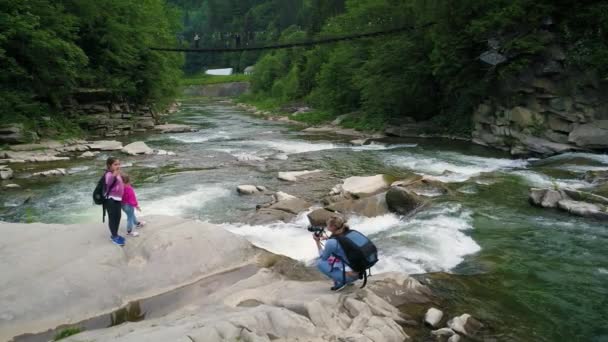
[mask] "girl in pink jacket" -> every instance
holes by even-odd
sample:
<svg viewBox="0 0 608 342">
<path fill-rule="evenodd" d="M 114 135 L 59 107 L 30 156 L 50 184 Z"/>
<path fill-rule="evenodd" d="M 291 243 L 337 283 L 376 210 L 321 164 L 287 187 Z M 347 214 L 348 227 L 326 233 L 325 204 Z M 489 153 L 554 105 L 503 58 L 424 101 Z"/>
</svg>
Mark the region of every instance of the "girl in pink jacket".
<svg viewBox="0 0 608 342">
<path fill-rule="evenodd" d="M 138 220 L 135 214 L 135 210 L 141 211 L 137 199 L 136 195 L 130 181 L 130 177 L 126 174 L 122 174 L 122 179 L 124 183 L 124 190 L 122 198 L 122 209 L 127 216 L 127 235 L 135 237 L 139 235 L 139 233 L 132 230 L 135 227 L 140 228 L 144 226 L 145 222 Z"/>
</svg>

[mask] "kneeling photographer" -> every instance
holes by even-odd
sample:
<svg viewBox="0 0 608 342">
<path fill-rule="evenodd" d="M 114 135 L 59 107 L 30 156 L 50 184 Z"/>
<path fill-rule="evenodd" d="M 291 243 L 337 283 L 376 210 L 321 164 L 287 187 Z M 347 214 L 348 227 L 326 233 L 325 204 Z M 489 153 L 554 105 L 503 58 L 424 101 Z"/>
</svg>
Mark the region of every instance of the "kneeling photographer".
<svg viewBox="0 0 608 342">
<path fill-rule="evenodd" d="M 349 261 L 344 250 L 338 241 L 337 237 L 345 235 L 350 229 L 343 218 L 334 216 L 327 220 L 327 230 L 331 233 L 330 237 L 325 236 L 323 228 L 309 227 L 309 231 L 314 231 L 313 237 L 318 248 L 320 257 L 317 264 L 317 268 L 323 273 L 334 281 L 334 285 L 330 290 L 335 291 L 342 290 L 346 285 L 350 284 L 359 279 L 359 274 L 355 272 L 348 266 Z M 325 241 L 324 247 L 321 240 Z"/>
</svg>

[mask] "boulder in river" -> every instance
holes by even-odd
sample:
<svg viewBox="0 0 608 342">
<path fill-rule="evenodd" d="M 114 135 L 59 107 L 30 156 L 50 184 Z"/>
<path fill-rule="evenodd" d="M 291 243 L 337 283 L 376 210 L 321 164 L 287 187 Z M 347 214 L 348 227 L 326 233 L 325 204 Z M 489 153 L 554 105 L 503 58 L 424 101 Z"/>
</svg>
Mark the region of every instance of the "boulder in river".
<svg viewBox="0 0 608 342">
<path fill-rule="evenodd" d="M 270 206 L 269 209 L 284 211 L 292 214 L 296 215 L 305 210 L 309 208 L 311 204 L 303 200 L 298 198 L 283 200 L 276 203 Z"/>
<path fill-rule="evenodd" d="M 83 153 L 78 157 L 81 158 L 92 158 L 96 156 L 96 155 L 100 153 L 101 152 L 95 151 L 96 152 L 89 151 L 87 151 Z"/>
<path fill-rule="evenodd" d="M 596 204 L 565 199 L 558 202 L 558 207 L 563 210 L 568 212 L 574 215 L 593 218 L 605 221 L 608 221 L 608 212 L 606 207 Z"/>
<path fill-rule="evenodd" d="M 529 198 L 531 204 L 545 208 L 556 208 L 570 213 L 574 215 L 593 218 L 601 220 L 608 220 L 608 198 L 598 195 L 578 190 L 570 189 L 556 190 L 531 188 Z"/>
<path fill-rule="evenodd" d="M 192 132 L 197 131 L 188 125 L 178 124 L 165 124 L 163 125 L 158 125 L 154 126 L 154 130 L 158 131 L 163 134 L 170 133 L 181 133 Z"/>
<path fill-rule="evenodd" d="M 310 176 L 310 175 L 322 172 L 322 170 L 306 170 L 302 171 L 282 172 L 278 172 L 278 178 L 281 180 L 285 181 L 294 182 L 298 181 L 298 178 L 303 177 Z"/>
<path fill-rule="evenodd" d="M 118 141 L 96 141 L 87 145 L 91 150 L 108 151 L 121 150 L 123 147 L 122 143 Z"/>
<path fill-rule="evenodd" d="M 252 185 L 241 185 L 237 186 L 237 192 L 240 194 L 247 195 L 251 195 L 259 192 L 258 188 L 256 186 Z"/>
<path fill-rule="evenodd" d="M 342 214 L 357 215 L 368 217 L 375 217 L 384 215 L 390 213 L 389 207 L 387 205 L 385 192 L 375 195 L 366 197 L 359 199 L 346 199 L 330 204 L 326 208 Z"/>
<path fill-rule="evenodd" d="M 59 176 L 63 176 L 67 175 L 67 173 L 66 169 L 61 168 L 57 168 L 59 169 L 56 169 L 45 171 L 33 173 L 33 175 L 31 176 L 38 177 L 48 177 Z"/>
<path fill-rule="evenodd" d="M 463 315 L 455 317 L 447 322 L 448 326 L 453 330 L 458 333 L 462 334 L 466 336 L 474 336 L 476 332 L 480 330 L 483 326 L 483 324 L 474 318 L 470 315 L 465 313 Z"/>
<path fill-rule="evenodd" d="M 418 196 L 414 192 L 402 187 L 391 187 L 386 194 L 386 202 L 390 210 L 400 215 L 407 215 L 413 212 L 425 204 L 425 200 Z"/>
<path fill-rule="evenodd" d="M 341 187 L 342 192 L 344 196 L 358 198 L 375 195 L 388 189 L 391 183 L 385 175 L 380 174 L 375 176 L 363 177 L 356 176 L 345 179 Z"/>
<path fill-rule="evenodd" d="M 122 152 L 131 155 L 146 155 L 153 154 L 154 151 L 143 142 L 139 141 L 138 142 L 134 142 L 125 146 L 122 148 Z"/>
<path fill-rule="evenodd" d="M 4 165 L 0 165 L 0 180 L 7 180 L 13 178 L 13 175 L 14 173 L 12 169 Z"/>
<path fill-rule="evenodd" d="M 431 327 L 436 328 L 438 327 L 443 317 L 443 312 L 440 310 L 432 307 L 430 308 L 429 308 L 425 314 L 424 320 L 427 325 Z"/>
<path fill-rule="evenodd" d="M 436 337 L 438 341 L 448 341 L 446 340 L 457 333 L 453 330 L 449 328 L 442 328 L 435 330 L 431 331 L 431 335 Z"/>
</svg>

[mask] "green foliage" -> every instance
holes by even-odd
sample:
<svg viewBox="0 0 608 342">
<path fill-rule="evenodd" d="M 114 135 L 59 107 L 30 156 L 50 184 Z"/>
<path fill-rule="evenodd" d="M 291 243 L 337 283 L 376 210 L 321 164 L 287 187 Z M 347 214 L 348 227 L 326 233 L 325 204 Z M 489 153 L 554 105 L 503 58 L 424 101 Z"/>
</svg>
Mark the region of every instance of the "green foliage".
<svg viewBox="0 0 608 342">
<path fill-rule="evenodd" d="M 83 331 L 80 328 L 76 327 L 70 327 L 72 328 L 67 328 L 62 330 L 55 335 L 53 341 L 58 341 L 77 334 Z"/>
<path fill-rule="evenodd" d="M 16 121 L 39 120 L 41 116 L 60 111 L 61 105 L 77 88 L 106 88 L 119 97 L 126 97 L 135 102 L 152 104 L 162 106 L 175 96 L 181 73 L 182 56 L 175 54 L 169 54 L 147 50 L 151 45 L 175 45 L 175 31 L 179 29 L 179 11 L 167 6 L 163 0 L 69 0 L 55 1 L 33 0 L 29 1 L 8 0 L 0 2 L 0 63 L 4 71 L 0 74 L 0 121 Z"/>
<path fill-rule="evenodd" d="M 512 79 L 527 68 L 561 37 L 569 42 L 568 63 L 586 70 L 596 70 L 604 79 L 608 78 L 608 7 L 605 2 L 589 3 L 574 3 L 566 1 L 502 0 L 483 1 L 469 0 L 458 1 L 420 0 L 348 0 L 341 7 L 334 3 L 336 11 L 329 15 L 318 11 L 322 6 L 319 1 L 304 2 L 301 11 L 313 17 L 300 23 L 310 37 L 337 36 L 407 25 L 418 28 L 403 34 L 318 47 L 305 50 L 279 51 L 266 54 L 258 62 L 253 84 L 253 92 L 285 101 L 305 101 L 317 108 L 335 115 L 357 111 L 364 114 L 344 124 L 354 127 L 371 127 L 377 129 L 390 122 L 398 122 L 407 116 L 418 120 L 432 120 L 436 131 L 450 134 L 467 135 L 471 128 L 471 115 L 478 104 L 493 92 L 494 84 Z M 489 49 L 488 40 L 496 40 L 500 53 L 508 57 L 507 62 L 495 67 L 479 62 L 479 56 Z M 543 23 L 551 17 L 555 24 L 547 28 Z M 282 37 L 288 36 L 285 32 L 294 32 L 291 28 L 283 32 Z"/>
</svg>

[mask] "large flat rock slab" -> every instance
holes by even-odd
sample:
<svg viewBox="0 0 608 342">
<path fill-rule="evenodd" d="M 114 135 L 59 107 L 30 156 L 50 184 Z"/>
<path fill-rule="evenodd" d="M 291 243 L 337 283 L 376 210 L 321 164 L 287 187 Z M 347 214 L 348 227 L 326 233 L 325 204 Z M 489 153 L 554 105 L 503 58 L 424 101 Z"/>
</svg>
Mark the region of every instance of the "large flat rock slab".
<svg viewBox="0 0 608 342">
<path fill-rule="evenodd" d="M 3 237 L 0 241 L 0 334 L 0 340 L 5 341 L 16 335 L 39 332 L 64 324 L 77 322 L 118 308 L 132 300 L 152 296 L 192 282 L 210 274 L 254 262 L 259 251 L 243 238 L 213 225 L 167 217 L 152 217 L 138 238 L 128 239 L 126 247 L 118 247 L 110 242 L 108 228 L 103 224 L 56 225 L 34 224 L 0 223 L 0 232 Z"/>
</svg>

